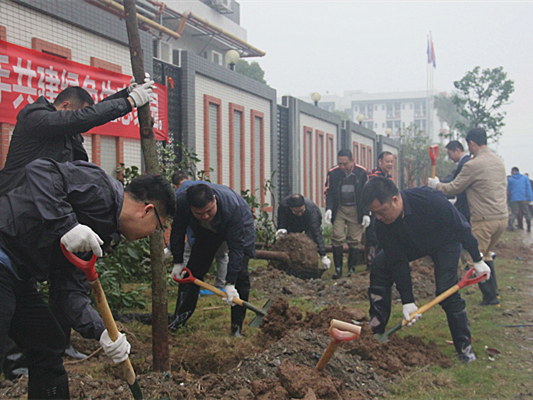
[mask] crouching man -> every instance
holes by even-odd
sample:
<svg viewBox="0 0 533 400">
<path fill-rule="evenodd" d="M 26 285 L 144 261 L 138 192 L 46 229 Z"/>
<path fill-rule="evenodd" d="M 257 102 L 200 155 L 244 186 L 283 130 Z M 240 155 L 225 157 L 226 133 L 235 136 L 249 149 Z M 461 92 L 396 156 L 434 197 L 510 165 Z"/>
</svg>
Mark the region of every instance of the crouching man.
<svg viewBox="0 0 533 400">
<path fill-rule="evenodd" d="M 474 267 L 478 275 L 486 272 L 490 278 L 490 268 L 485 264 L 479 251 L 477 241 L 464 217 L 447 199 L 443 194 L 427 187 L 412 188 L 400 192 L 390 179 L 378 177 L 366 183 L 363 189 L 363 205 L 369 209 L 376 218 L 375 230 L 379 242 L 383 248 L 375 258 L 371 269 L 369 293 L 370 303 L 370 324 L 374 333 L 380 335 L 384 333 L 391 311 L 391 289 L 394 282 L 401 296 L 404 318 L 409 321 L 411 316 L 418 310 L 414 299 L 409 262 L 429 255 L 433 259 L 437 296 L 458 283 L 458 264 L 461 252 L 461 244 L 470 254 L 474 261 Z M 458 292 L 439 303 L 446 313 L 448 324 L 456 350 L 463 362 L 470 362 L 476 359 L 471 346 L 471 337 L 465 303 Z M 410 322 L 414 323 L 421 315 L 417 313 Z"/>
<path fill-rule="evenodd" d="M 62 355 L 65 348 L 65 337 L 63 331 L 34 285 L 34 280 L 43 281 L 48 278 L 52 264 L 62 257 L 60 242 L 71 252 L 91 252 L 102 257 L 102 248 L 111 242 L 110 236 L 118 232 L 130 240 L 146 237 L 158 229 L 175 210 L 175 196 L 170 184 L 159 176 L 147 175 L 136 178 L 124 189 L 121 183 L 111 178 L 98 166 L 82 161 L 70 163 L 59 163 L 49 159 L 38 159 L 27 165 L 22 185 L 0 198 L 0 272 L 0 362 L 3 361 L 8 336 L 21 348 L 27 351 L 29 375 L 28 399 L 69 399 L 68 377 L 63 366 Z M 126 360 L 131 347 L 123 334 L 113 343 L 105 330 L 101 336 L 100 341 L 106 353 L 116 363 Z"/>
</svg>

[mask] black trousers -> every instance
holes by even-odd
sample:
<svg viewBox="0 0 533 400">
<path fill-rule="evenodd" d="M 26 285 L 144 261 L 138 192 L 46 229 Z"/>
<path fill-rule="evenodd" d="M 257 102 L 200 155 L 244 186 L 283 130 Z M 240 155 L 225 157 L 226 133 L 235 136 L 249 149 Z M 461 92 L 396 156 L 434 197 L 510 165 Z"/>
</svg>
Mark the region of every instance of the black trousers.
<svg viewBox="0 0 533 400">
<path fill-rule="evenodd" d="M 195 241 L 192 247 L 190 257 L 188 261 L 187 266 L 193 276 L 203 281 L 204 276 L 209 270 L 214 259 L 215 255 L 225 238 L 218 234 L 207 229 L 200 229 L 199 233 L 195 233 Z M 180 284 L 178 293 L 178 297 L 174 317 L 174 327 L 184 324 L 192 315 L 196 306 L 200 289 L 199 285 L 193 284 Z M 245 301 L 249 300 L 250 283 L 248 268 L 249 257 L 245 255 L 243 258 L 240 272 L 235 285 L 241 299 Z M 246 312 L 246 308 L 236 305 L 231 307 L 231 324 L 242 327 Z"/>
<path fill-rule="evenodd" d="M 384 251 L 380 251 L 374 260 L 371 271 L 369 292 L 370 300 L 370 315 L 372 328 L 375 333 L 383 333 L 387 324 L 390 313 L 390 290 L 395 280 L 394 265 L 390 265 L 387 261 Z M 433 260 L 436 285 L 436 297 L 458 283 L 458 264 L 461 252 L 461 245 L 457 243 L 452 243 L 442 247 L 433 253 L 429 255 Z M 470 333 L 466 316 L 458 323 L 456 316 L 462 313 L 466 314 L 466 305 L 458 291 L 439 303 L 446 313 L 452 337 L 460 337 L 463 343 L 459 343 L 459 339 L 454 341 L 457 348 L 462 348 L 470 344 Z"/>
<path fill-rule="evenodd" d="M 20 348 L 27 351 L 28 366 L 30 383 L 34 381 L 40 381 L 45 374 L 47 378 L 60 377 L 66 374 L 63 364 L 62 357 L 65 347 L 65 337 L 63 331 L 39 293 L 34 283 L 28 280 L 19 280 L 0 262 L 0 363 L 3 363 L 9 336 Z"/>
</svg>

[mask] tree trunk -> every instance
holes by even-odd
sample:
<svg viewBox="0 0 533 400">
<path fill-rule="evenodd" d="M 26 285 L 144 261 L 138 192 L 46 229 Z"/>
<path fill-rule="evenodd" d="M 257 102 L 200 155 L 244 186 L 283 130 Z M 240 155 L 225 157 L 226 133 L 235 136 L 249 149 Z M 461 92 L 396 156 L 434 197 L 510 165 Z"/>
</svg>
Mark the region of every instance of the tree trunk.
<svg viewBox="0 0 533 400">
<path fill-rule="evenodd" d="M 164 247 L 163 234 L 155 231 L 150 237 L 150 245 L 152 272 L 152 332 L 153 354 L 153 367 L 155 371 L 170 371 L 168 332 L 168 298 L 166 280 L 166 271 L 163 261 L 163 251 Z M 129 42 L 133 74 L 136 82 L 144 82 L 145 75 L 141 43 L 138 29 L 135 0 L 124 0 L 125 16 Z M 155 174 L 160 173 L 156 143 L 153 130 L 153 122 L 150 112 L 150 106 L 147 104 L 137 109 L 140 128 L 141 144 L 144 158 L 148 173 Z"/>
</svg>

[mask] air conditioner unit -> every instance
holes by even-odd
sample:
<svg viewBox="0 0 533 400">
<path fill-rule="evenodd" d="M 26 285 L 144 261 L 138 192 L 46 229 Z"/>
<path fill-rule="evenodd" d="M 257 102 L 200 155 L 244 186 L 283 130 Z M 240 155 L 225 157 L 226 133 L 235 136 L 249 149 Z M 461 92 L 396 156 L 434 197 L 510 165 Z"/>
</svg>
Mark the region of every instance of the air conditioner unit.
<svg viewBox="0 0 533 400">
<path fill-rule="evenodd" d="M 167 42 L 163 41 L 159 41 L 159 51 L 158 58 L 163 61 L 169 63 L 173 63 L 173 48 L 171 44 Z"/>
<path fill-rule="evenodd" d="M 231 5 L 231 0 L 212 0 L 212 3 L 213 7 L 221 13 L 232 13 L 233 11 Z"/>
</svg>

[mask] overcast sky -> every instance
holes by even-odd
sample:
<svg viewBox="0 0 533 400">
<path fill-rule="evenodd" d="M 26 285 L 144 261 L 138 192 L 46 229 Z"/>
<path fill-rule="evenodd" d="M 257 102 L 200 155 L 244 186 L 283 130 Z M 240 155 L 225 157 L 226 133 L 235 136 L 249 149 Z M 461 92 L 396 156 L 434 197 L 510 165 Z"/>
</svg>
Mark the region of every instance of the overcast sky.
<svg viewBox="0 0 533 400">
<path fill-rule="evenodd" d="M 498 146 L 492 146 L 505 161 L 507 172 L 515 165 L 523 172 L 533 173 L 533 28 L 533 3 L 506 1 L 495 2 L 437 1 L 411 1 L 365 2 L 353 1 L 239 0 L 241 7 L 241 26 L 248 30 L 248 43 L 266 52 L 266 57 L 256 59 L 264 70 L 267 83 L 278 91 L 278 96 L 288 94 L 299 96 L 315 92 L 342 95 L 345 90 L 361 90 L 371 93 L 398 91 L 426 90 L 427 36 L 431 30 L 436 56 L 436 68 L 434 74 L 434 86 L 437 91 L 453 91 L 453 81 L 458 80 L 475 67 L 488 68 L 503 67 L 509 78 L 515 82 L 515 91 L 511 97 L 513 103 L 505 108 L 507 115 L 502 138 Z"/>
</svg>

